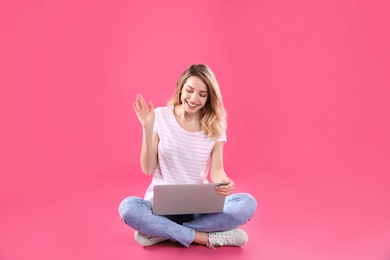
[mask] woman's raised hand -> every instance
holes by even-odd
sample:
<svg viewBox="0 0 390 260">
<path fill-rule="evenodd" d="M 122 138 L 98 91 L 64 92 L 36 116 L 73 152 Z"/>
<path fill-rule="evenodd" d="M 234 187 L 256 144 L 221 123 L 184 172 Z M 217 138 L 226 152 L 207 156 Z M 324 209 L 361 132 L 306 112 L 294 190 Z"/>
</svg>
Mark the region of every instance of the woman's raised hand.
<svg viewBox="0 0 390 260">
<path fill-rule="evenodd" d="M 153 127 L 155 116 L 154 108 L 152 102 L 149 102 L 149 105 L 147 105 L 143 97 L 143 96 L 138 94 L 134 103 L 134 109 L 139 120 L 143 127 L 147 128 L 148 127 Z"/>
</svg>

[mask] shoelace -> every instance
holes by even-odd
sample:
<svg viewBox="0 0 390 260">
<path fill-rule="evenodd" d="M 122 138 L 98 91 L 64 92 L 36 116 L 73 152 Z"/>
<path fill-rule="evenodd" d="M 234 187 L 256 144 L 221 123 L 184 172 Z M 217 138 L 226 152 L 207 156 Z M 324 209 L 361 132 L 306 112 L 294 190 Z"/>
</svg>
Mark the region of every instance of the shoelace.
<svg viewBox="0 0 390 260">
<path fill-rule="evenodd" d="M 147 238 L 149 242 L 150 241 L 160 241 L 169 240 L 158 236 L 151 236 Z"/>
<path fill-rule="evenodd" d="M 211 233 L 213 234 L 209 234 L 209 242 L 206 246 L 215 250 L 217 249 L 213 246 L 221 246 L 229 244 L 233 244 L 235 243 L 234 236 L 233 236 L 230 234 L 223 234 Z M 224 242 L 228 242 L 226 243 L 221 243 L 221 239 Z"/>
</svg>

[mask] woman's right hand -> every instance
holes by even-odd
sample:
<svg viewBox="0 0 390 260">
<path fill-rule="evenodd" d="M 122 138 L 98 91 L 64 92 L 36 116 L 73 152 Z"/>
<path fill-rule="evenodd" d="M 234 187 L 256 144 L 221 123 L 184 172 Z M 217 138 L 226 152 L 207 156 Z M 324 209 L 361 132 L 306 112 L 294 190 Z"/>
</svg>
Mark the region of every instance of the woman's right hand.
<svg viewBox="0 0 390 260">
<path fill-rule="evenodd" d="M 140 122 L 144 128 L 153 127 L 155 116 L 154 108 L 152 102 L 149 102 L 149 105 L 147 105 L 143 97 L 143 96 L 138 94 L 134 103 L 134 109 L 138 118 Z"/>
</svg>

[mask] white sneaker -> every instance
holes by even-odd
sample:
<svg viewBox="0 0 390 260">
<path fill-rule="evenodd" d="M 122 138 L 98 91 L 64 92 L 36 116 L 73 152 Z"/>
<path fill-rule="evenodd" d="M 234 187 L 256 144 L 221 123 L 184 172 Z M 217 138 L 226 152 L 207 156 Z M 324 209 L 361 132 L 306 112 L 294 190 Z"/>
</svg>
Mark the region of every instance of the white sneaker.
<svg viewBox="0 0 390 260">
<path fill-rule="evenodd" d="M 216 246 L 241 246 L 245 244 L 248 240 L 248 236 L 246 232 L 241 229 L 237 228 L 232 230 L 221 232 L 209 233 L 209 242 L 206 247 L 209 247 L 213 248 Z"/>
<path fill-rule="evenodd" d="M 156 236 L 150 236 L 140 233 L 137 231 L 135 231 L 134 234 L 134 238 L 137 243 L 143 246 L 150 246 L 166 241 L 170 239 L 162 237 Z"/>
</svg>

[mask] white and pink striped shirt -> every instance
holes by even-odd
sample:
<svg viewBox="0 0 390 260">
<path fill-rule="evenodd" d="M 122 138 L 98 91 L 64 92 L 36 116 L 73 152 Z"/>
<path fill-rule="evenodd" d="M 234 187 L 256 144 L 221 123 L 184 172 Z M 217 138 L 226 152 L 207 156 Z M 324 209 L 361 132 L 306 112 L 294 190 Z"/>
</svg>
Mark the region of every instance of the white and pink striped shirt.
<svg viewBox="0 0 390 260">
<path fill-rule="evenodd" d="M 158 184 L 179 184 L 202 183 L 208 183 L 208 175 L 210 160 L 210 155 L 216 141 L 208 137 L 202 132 L 189 132 L 183 129 L 176 120 L 173 110 L 173 106 L 161 107 L 155 109 L 155 116 L 154 131 L 159 135 L 158 152 L 158 163 L 154 173 L 152 181 L 145 194 L 145 200 L 151 200 L 153 196 L 153 187 Z M 223 133 L 217 141 L 222 141 L 226 142 L 226 133 Z"/>
</svg>

